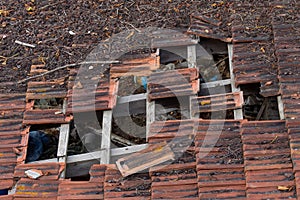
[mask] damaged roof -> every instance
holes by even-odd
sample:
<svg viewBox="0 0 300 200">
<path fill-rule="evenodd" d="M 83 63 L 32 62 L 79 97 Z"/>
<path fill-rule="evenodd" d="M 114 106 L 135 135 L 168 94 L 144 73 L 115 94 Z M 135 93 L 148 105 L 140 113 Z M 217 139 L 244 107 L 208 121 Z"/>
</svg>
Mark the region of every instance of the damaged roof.
<svg viewBox="0 0 300 200">
<path fill-rule="evenodd" d="M 116 164 L 95 164 L 90 169 L 90 177 L 88 181 L 72 181 L 61 177 L 61 173 L 66 167 L 64 162 L 36 163 L 25 164 L 30 126 L 38 124 L 68 124 L 72 119 L 72 114 L 90 111 L 103 111 L 113 109 L 117 102 L 118 82 L 110 78 L 109 74 L 104 74 L 92 95 L 91 102 L 86 102 L 82 96 L 88 92 L 75 78 L 78 72 L 76 68 L 68 68 L 67 81 L 63 80 L 51 81 L 40 79 L 28 82 L 26 93 L 0 94 L 0 190 L 12 189 L 16 191 L 8 195 L 0 195 L 0 199 L 112 199 L 187 199 L 300 199 L 300 159 L 299 155 L 300 131 L 300 24 L 300 3 L 295 1 L 267 1 L 254 7 L 244 1 L 231 1 L 215 3 L 214 7 L 221 8 L 226 4 L 226 9 L 215 9 L 208 13 L 204 13 L 200 10 L 192 14 L 188 34 L 220 40 L 232 44 L 232 68 L 236 87 L 245 84 L 260 83 L 260 94 L 265 97 L 280 96 L 282 100 L 284 120 L 255 121 L 241 120 L 206 120 L 202 119 L 172 120 L 165 122 L 156 121 L 151 124 L 148 140 L 150 146 L 172 141 L 170 148 L 176 157 L 167 163 L 151 166 L 149 170 L 123 177 Z M 192 98 L 193 106 L 199 107 L 200 112 L 241 109 L 244 99 L 241 91 L 223 94 Z M 123 64 L 131 71 L 143 69 L 145 63 L 152 65 L 146 69 L 146 75 L 151 74 L 148 85 L 150 92 L 147 101 L 173 96 L 158 86 L 170 83 L 170 78 L 166 72 L 158 72 L 167 77 L 163 80 L 156 80 L 154 70 L 158 68 L 157 63 L 160 59 L 152 55 L 147 59 L 140 59 L 137 65 L 130 65 L 137 60 Z M 183 84 L 174 89 L 185 89 L 186 95 L 195 94 L 199 91 L 199 79 L 196 69 L 177 70 L 186 78 L 190 91 Z M 40 100 L 51 98 L 67 100 L 53 108 L 41 109 Z M 35 75 L 48 71 L 43 65 L 33 65 L 30 74 Z M 25 172 L 32 169 L 37 170 L 42 176 L 36 180 L 30 179 Z M 121 64 L 112 66 L 114 78 L 124 73 Z M 73 95 L 74 87 L 83 92 Z M 175 137 L 186 143 L 179 145 Z M 180 46 L 187 41 L 179 40 Z M 12 85 L 8 82 L 2 86 Z M 224 109 L 224 104 L 229 104 Z"/>
</svg>

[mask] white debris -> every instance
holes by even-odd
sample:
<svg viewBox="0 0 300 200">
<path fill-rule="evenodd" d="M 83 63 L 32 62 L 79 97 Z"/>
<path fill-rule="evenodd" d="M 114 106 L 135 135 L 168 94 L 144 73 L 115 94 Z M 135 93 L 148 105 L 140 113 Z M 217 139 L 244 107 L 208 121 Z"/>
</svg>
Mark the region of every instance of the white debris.
<svg viewBox="0 0 300 200">
<path fill-rule="evenodd" d="M 71 35 L 75 35 L 76 33 L 72 31 L 69 31 L 70 36 Z"/>
<path fill-rule="evenodd" d="M 25 43 L 18 40 L 15 40 L 15 43 L 28 47 L 35 48 L 36 46 L 31 44 Z"/>
<path fill-rule="evenodd" d="M 63 111 L 57 111 L 56 110 L 55 115 L 62 114 L 63 114 Z"/>
<path fill-rule="evenodd" d="M 33 169 L 25 171 L 25 173 L 29 178 L 33 179 L 37 179 L 41 177 L 42 175 L 43 177 L 43 172 L 40 170 Z"/>
</svg>

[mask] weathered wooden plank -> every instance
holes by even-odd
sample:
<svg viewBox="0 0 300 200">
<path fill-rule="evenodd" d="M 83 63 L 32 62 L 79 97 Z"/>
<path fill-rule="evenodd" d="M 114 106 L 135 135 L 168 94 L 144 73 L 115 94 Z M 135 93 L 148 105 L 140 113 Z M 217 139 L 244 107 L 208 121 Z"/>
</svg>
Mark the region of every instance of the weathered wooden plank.
<svg viewBox="0 0 300 200">
<path fill-rule="evenodd" d="M 280 119 L 283 120 L 285 119 L 284 110 L 283 101 L 282 103 L 282 98 L 279 94 L 279 96 L 277 96 L 278 108 Z"/>
<path fill-rule="evenodd" d="M 239 92 L 240 90 L 240 88 L 237 88 L 235 85 L 235 77 L 233 71 L 232 58 L 233 60 L 233 46 L 232 44 L 228 44 L 228 50 L 229 62 L 230 74 L 231 80 L 231 84 L 232 92 Z M 234 110 L 234 119 L 243 119 L 243 114 L 242 109 L 238 109 Z"/>
<path fill-rule="evenodd" d="M 221 86 L 231 85 L 232 81 L 231 79 L 225 79 L 227 80 L 222 80 L 210 82 L 204 83 L 201 84 L 201 88 L 205 89 L 208 88 L 212 88 L 216 87 Z"/>
<path fill-rule="evenodd" d="M 188 67 L 191 68 L 196 68 L 197 64 L 196 61 L 197 54 L 196 56 L 196 45 L 189 45 L 191 46 L 187 46 L 187 55 Z"/>
<path fill-rule="evenodd" d="M 150 101 L 152 102 L 147 101 L 146 104 L 146 139 L 148 140 L 149 133 L 150 129 L 150 125 L 155 121 L 155 101 Z"/>
<path fill-rule="evenodd" d="M 102 151 L 102 155 L 100 160 L 100 164 L 109 164 L 110 160 L 110 150 L 111 138 L 112 120 L 112 111 L 110 110 L 108 111 L 104 111 L 103 113 L 102 136 L 101 145 L 101 149 L 105 149 Z"/>
</svg>

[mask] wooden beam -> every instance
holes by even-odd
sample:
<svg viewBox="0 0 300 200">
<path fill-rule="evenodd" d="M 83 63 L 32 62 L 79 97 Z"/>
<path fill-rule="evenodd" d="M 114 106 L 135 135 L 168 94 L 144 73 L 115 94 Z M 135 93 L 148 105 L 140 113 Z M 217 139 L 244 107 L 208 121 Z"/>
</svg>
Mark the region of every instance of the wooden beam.
<svg viewBox="0 0 300 200">
<path fill-rule="evenodd" d="M 67 148 L 68 144 L 69 136 L 70 127 L 69 124 L 62 124 L 60 128 L 59 140 L 58 147 L 57 156 L 58 158 L 63 157 L 67 155 Z"/>
<path fill-rule="evenodd" d="M 137 152 L 143 150 L 148 147 L 148 144 L 140 144 L 142 145 L 128 146 L 129 147 L 116 148 L 112 149 L 111 153 L 112 155 L 113 156 L 119 156 L 123 155 Z"/>
<path fill-rule="evenodd" d="M 188 67 L 191 68 L 197 68 L 197 46 L 195 45 L 191 45 L 187 47 L 187 55 Z M 196 116 L 192 114 L 192 103 L 191 99 L 194 97 L 190 96 L 189 97 L 189 109 L 190 119 L 196 118 Z M 198 83 L 198 92 L 199 90 L 199 86 L 200 80 Z"/>
<path fill-rule="evenodd" d="M 282 101 L 282 97 L 279 95 L 278 97 L 277 95 L 278 108 L 280 119 L 283 120 L 285 119 L 284 110 L 284 106 Z"/>
<path fill-rule="evenodd" d="M 256 121 L 260 120 L 263 114 L 266 109 L 266 107 L 268 103 L 268 98 L 265 98 L 258 113 L 257 118 L 256 116 Z"/>
<path fill-rule="evenodd" d="M 59 162 L 67 163 L 66 162 L 67 158 L 67 154 L 68 144 L 69 139 L 70 125 L 68 124 L 62 124 L 60 128 L 59 141 L 58 146 L 57 157 Z M 65 171 L 66 173 L 65 169 L 61 174 L 61 178 L 64 178 L 65 176 Z"/>
<path fill-rule="evenodd" d="M 67 160 L 67 154 L 69 138 L 70 129 L 70 125 L 68 124 L 62 124 L 60 128 L 59 140 L 58 145 L 57 155 L 58 161 L 66 164 Z M 63 106 L 63 113 L 66 114 L 67 105 L 67 101 L 68 100 L 64 99 Z M 60 178 L 65 178 L 66 172 L 66 167 L 60 175 Z"/>
<path fill-rule="evenodd" d="M 235 86 L 234 79 L 235 77 L 233 71 L 232 58 L 233 60 L 233 46 L 232 44 L 228 44 L 228 49 L 229 65 L 230 72 L 231 84 L 232 92 L 237 92 L 241 90 Z"/>
<path fill-rule="evenodd" d="M 110 160 L 110 154 L 111 138 L 112 120 L 112 111 L 110 110 L 108 111 L 104 111 L 103 114 L 102 132 L 101 149 L 103 149 L 102 154 L 100 161 L 100 164 L 109 164 Z"/>
<path fill-rule="evenodd" d="M 197 55 L 196 54 L 197 50 L 196 52 L 196 45 L 189 45 L 191 46 L 187 46 L 187 55 L 188 67 L 190 68 L 194 68 L 198 67 L 195 65 L 197 65 L 196 60 Z"/>
<path fill-rule="evenodd" d="M 67 158 L 67 164 L 75 163 L 80 162 L 87 162 L 93 160 L 98 160 L 101 158 L 103 149 L 101 150 L 100 150 L 93 152 L 81 154 L 69 156 Z M 119 148 L 117 148 L 111 149 L 111 157 L 114 157 L 128 154 L 137 152 L 143 150 L 148 147 L 148 144 L 140 144 L 142 145 L 137 145 Z M 53 158 L 54 159 L 41 160 L 28 163 L 41 163 L 58 162 L 58 160 L 57 158 Z"/>
<path fill-rule="evenodd" d="M 212 88 L 216 87 L 221 86 L 231 85 L 232 82 L 231 79 L 228 79 L 224 80 L 220 80 L 211 82 L 203 83 L 201 84 L 201 88 L 199 89 L 201 89 L 204 88 L 202 89 Z"/>
<path fill-rule="evenodd" d="M 67 168 L 65 177 L 72 178 L 70 177 L 75 177 L 87 175 L 89 174 L 90 167 L 94 164 L 95 164 L 99 163 L 99 159 L 101 159 L 103 150 L 99 150 L 99 151 L 82 154 L 69 156 L 67 158 Z M 111 150 L 111 156 L 114 157 L 133 153 L 141 151 L 147 148 L 149 144 L 141 144 L 143 145 L 138 145 L 125 147 L 121 148 L 115 148 Z M 33 163 L 44 163 L 46 164 L 50 162 L 58 162 L 58 161 L 57 157 L 53 159 L 43 160 L 32 162 Z"/>
<path fill-rule="evenodd" d="M 140 94 L 136 94 L 122 97 L 118 97 L 118 99 L 117 103 L 119 104 L 123 104 L 131 102 L 145 100 L 147 97 L 147 93 L 144 93 Z"/>
<path fill-rule="evenodd" d="M 146 104 L 146 139 L 148 142 L 148 136 L 150 135 L 149 133 L 150 129 L 150 125 L 155 121 L 155 101 L 150 101 L 150 103 L 147 99 Z"/>
<path fill-rule="evenodd" d="M 240 92 L 240 88 L 237 88 L 235 85 L 233 69 L 232 61 L 233 57 L 233 46 L 232 44 L 228 44 L 228 50 L 229 62 L 230 76 L 231 80 L 231 84 L 232 92 Z M 234 110 L 234 119 L 243 119 L 243 113 L 242 109 L 238 109 Z"/>
</svg>

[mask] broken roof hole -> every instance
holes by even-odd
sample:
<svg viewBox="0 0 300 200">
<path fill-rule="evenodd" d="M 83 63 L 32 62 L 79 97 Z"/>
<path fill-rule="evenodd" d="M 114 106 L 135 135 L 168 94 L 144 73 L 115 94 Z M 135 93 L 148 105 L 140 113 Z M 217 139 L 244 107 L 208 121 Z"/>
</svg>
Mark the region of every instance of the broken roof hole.
<svg viewBox="0 0 300 200">
<path fill-rule="evenodd" d="M 48 99 L 40 99 L 34 100 L 34 104 L 33 109 L 63 109 L 63 107 L 64 99 L 62 98 L 50 98 Z"/>
<path fill-rule="evenodd" d="M 113 145 L 117 147 L 123 147 L 136 145 L 141 144 L 145 144 L 146 142 L 146 115 L 144 114 L 140 114 L 136 115 L 132 115 L 123 117 L 114 117 L 112 127 L 112 131 L 111 140 Z"/>
<path fill-rule="evenodd" d="M 27 153 L 26 162 L 32 162 L 40 160 L 45 160 L 55 158 L 57 157 L 58 142 L 59 140 L 60 127 L 56 125 L 49 124 L 47 125 L 35 125 L 31 126 L 29 134 L 29 137 Z"/>
<path fill-rule="evenodd" d="M 244 102 L 243 111 L 244 119 L 247 119 L 251 121 L 266 120 L 279 120 L 280 118 L 278 104 L 277 98 L 276 96 L 270 97 L 264 97 L 259 94 L 260 90 L 260 83 L 255 83 L 253 84 L 241 85 L 240 87 L 243 92 L 244 98 Z"/>
<path fill-rule="evenodd" d="M 206 112 L 200 113 L 200 116 L 198 116 L 202 119 L 207 119 L 211 120 L 210 119 L 214 120 L 219 119 L 234 119 L 234 114 L 233 110 L 227 110 L 225 111 L 217 111 L 213 113 L 211 112 Z"/>
<path fill-rule="evenodd" d="M 178 120 L 189 119 L 189 97 L 187 96 L 182 96 L 184 97 L 171 98 L 159 99 L 155 101 L 155 110 L 156 116 L 155 120 L 159 121 Z"/>
<path fill-rule="evenodd" d="M 230 79 L 229 60 L 228 54 L 227 43 L 217 40 L 212 39 L 208 39 L 202 38 L 204 39 L 201 39 L 199 44 L 204 48 L 209 55 L 210 56 L 206 56 L 198 57 L 197 60 L 197 64 L 201 67 L 199 68 L 200 72 L 200 77 L 201 75 L 200 81 L 201 83 L 208 82 L 212 82 L 214 81 Z"/>
<path fill-rule="evenodd" d="M 69 178 L 72 180 L 70 181 L 89 181 L 90 179 L 90 175 L 89 174 L 88 175 L 73 177 Z"/>
<path fill-rule="evenodd" d="M 94 112 L 78 113 L 74 114 L 74 121 L 71 121 L 69 140 L 68 147 L 68 155 L 76 155 L 84 153 L 93 152 L 99 150 L 101 145 L 102 126 L 103 116 L 103 112 L 101 111 L 98 111 Z M 95 117 L 90 117 L 93 116 Z"/>
<path fill-rule="evenodd" d="M 132 76 L 124 76 L 126 77 L 122 77 L 117 81 L 119 81 L 118 96 L 127 96 L 135 94 L 141 94 L 146 92 L 146 88 L 147 82 L 146 78 L 142 77 Z"/>
</svg>

